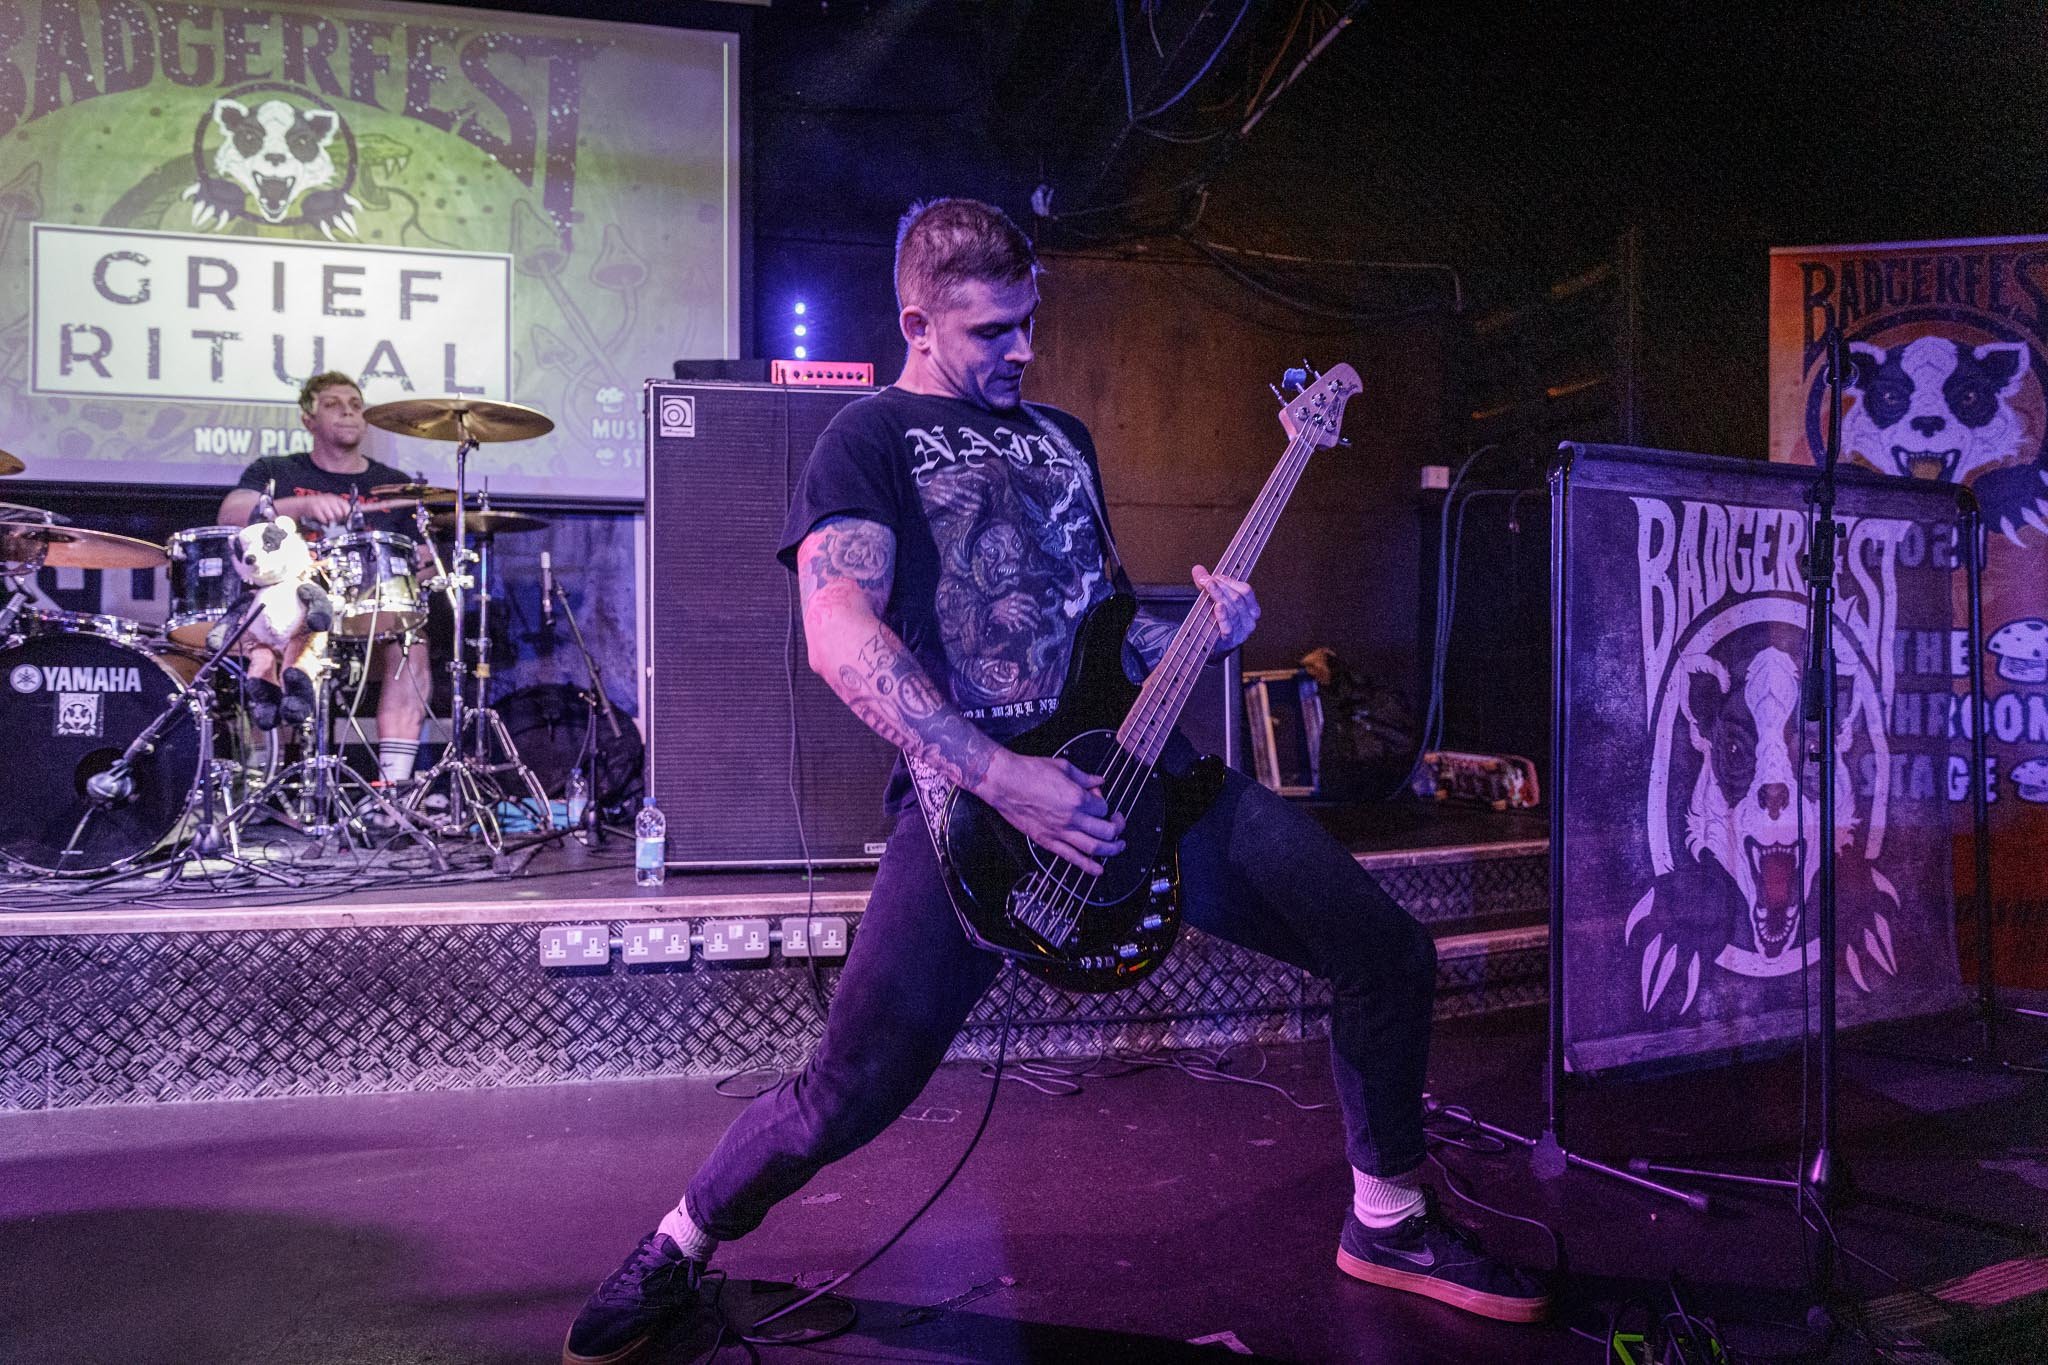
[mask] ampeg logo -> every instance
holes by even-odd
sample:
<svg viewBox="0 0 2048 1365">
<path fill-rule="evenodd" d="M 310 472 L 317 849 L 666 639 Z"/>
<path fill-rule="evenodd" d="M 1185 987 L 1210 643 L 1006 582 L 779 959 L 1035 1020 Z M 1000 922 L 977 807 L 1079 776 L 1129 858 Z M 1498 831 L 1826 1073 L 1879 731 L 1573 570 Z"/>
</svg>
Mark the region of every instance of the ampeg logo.
<svg viewBox="0 0 2048 1365">
<path fill-rule="evenodd" d="M 695 401 L 693 396 L 683 395 L 665 395 L 658 402 L 658 434 L 665 437 L 694 438 L 696 432 Z"/>
<path fill-rule="evenodd" d="M 25 694 L 38 691 L 41 681 L 41 670 L 34 665 L 22 664 L 12 669 L 9 676 L 9 683 L 15 691 Z"/>
</svg>

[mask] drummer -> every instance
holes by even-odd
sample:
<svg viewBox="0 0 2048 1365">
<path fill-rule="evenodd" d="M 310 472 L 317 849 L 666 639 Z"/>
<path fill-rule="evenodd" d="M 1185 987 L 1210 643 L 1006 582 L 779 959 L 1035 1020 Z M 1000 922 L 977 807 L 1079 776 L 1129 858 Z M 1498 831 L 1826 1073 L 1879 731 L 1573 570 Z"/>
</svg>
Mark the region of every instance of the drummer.
<svg viewBox="0 0 2048 1365">
<path fill-rule="evenodd" d="M 243 472 L 236 488 L 225 497 L 216 520 L 222 525 L 245 526 L 252 519 L 262 494 L 272 489 L 275 513 L 292 517 L 310 541 L 347 532 L 351 493 L 367 505 L 372 487 L 409 482 L 406 472 L 367 457 L 360 448 L 367 430 L 362 393 L 354 378 L 331 370 L 308 379 L 299 393 L 300 419 L 312 438 L 311 451 L 257 458 Z M 402 783 L 412 776 L 428 706 L 431 667 L 424 638 L 385 642 L 376 644 L 370 666 L 381 685 L 377 716 L 379 774 L 386 783 Z M 363 528 L 413 537 L 403 510 L 363 510 Z M 271 681 L 276 682 L 274 659 L 267 661 Z"/>
</svg>

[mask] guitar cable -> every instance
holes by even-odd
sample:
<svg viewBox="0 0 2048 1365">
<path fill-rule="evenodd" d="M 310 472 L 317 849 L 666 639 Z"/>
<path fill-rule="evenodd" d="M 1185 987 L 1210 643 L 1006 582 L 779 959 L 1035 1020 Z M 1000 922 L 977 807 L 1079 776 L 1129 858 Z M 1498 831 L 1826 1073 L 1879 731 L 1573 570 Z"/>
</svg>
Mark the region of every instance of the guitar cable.
<svg viewBox="0 0 2048 1365">
<path fill-rule="evenodd" d="M 984 1108 L 971 1139 L 941 1182 L 893 1233 L 854 1268 L 836 1276 L 796 1300 L 756 1320 L 740 1334 L 740 1340 L 755 1344 L 794 1344 L 787 1339 L 754 1335 L 762 1328 L 834 1292 L 878 1261 L 914 1227 L 953 1183 L 980 1144 L 990 1121 L 1004 1074 L 1008 1043 L 1014 1023 L 1017 1005 L 1016 973 L 1008 958 L 1003 958 L 997 984 L 1006 986 L 1006 998 L 999 1032 L 996 1060 Z M 853 1325 L 850 1317 L 846 1323 L 820 1335 L 832 1335 Z"/>
</svg>

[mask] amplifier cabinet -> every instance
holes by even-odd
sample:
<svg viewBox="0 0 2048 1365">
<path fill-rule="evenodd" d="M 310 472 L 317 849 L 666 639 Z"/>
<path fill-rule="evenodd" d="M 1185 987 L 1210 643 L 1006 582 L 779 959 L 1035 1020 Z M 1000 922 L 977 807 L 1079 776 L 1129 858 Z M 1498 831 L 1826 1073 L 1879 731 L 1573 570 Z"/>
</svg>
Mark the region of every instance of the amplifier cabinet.
<svg viewBox="0 0 2048 1365">
<path fill-rule="evenodd" d="M 773 385 L 649 380 L 644 396 L 647 508 L 647 788 L 666 815 L 668 865 L 681 868 L 760 868 L 874 863 L 888 834 L 881 799 L 896 751 L 866 728 L 808 667 L 795 579 L 775 558 L 793 488 L 816 439 L 837 412 L 866 390 L 823 390 Z"/>
</svg>

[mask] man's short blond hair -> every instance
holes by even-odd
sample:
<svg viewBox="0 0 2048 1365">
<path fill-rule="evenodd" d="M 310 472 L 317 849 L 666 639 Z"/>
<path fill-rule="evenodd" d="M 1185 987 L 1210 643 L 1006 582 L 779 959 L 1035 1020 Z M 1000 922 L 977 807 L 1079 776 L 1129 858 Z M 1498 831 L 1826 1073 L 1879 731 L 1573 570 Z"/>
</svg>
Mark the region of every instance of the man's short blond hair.
<svg viewBox="0 0 2048 1365">
<path fill-rule="evenodd" d="M 896 244 L 894 279 L 899 307 L 946 308 L 957 302 L 961 288 L 970 280 L 980 280 L 998 287 L 1014 285 L 1035 276 L 1040 266 L 1030 240 L 1002 210 L 984 202 L 963 198 L 942 198 L 913 204 L 899 222 Z"/>
</svg>

